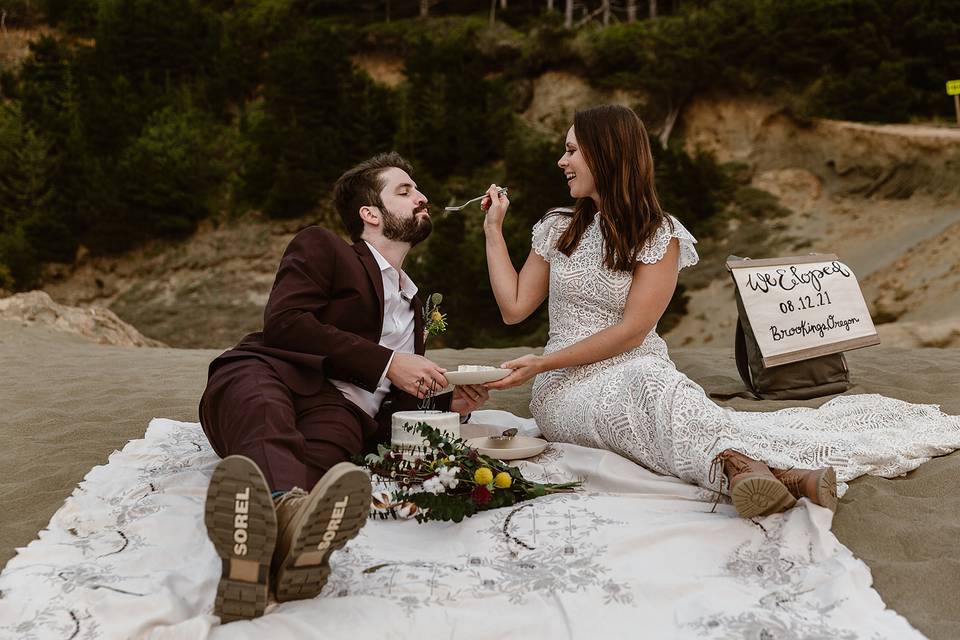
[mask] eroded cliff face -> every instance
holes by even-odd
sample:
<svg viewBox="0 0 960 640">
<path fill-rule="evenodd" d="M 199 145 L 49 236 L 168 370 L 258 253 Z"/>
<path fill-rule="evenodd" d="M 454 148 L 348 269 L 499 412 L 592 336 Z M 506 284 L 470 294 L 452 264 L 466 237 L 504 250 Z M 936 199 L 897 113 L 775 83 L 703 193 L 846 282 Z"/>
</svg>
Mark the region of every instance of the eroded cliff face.
<svg viewBox="0 0 960 640">
<path fill-rule="evenodd" d="M 171 346 L 197 348 L 227 348 L 247 333 L 261 329 L 263 311 L 282 252 L 297 230 L 312 222 L 305 219 L 280 222 L 256 220 L 237 221 L 217 226 L 205 222 L 192 237 L 182 242 L 153 242 L 138 250 L 116 257 L 86 257 L 81 252 L 75 265 L 49 265 L 43 289 L 63 304 L 87 307 L 107 307 L 144 333 Z"/>
<path fill-rule="evenodd" d="M 757 99 L 700 97 L 686 107 L 674 135 L 682 135 L 690 150 L 700 147 L 714 152 L 721 161 L 741 163 L 753 186 L 774 194 L 791 213 L 770 221 L 774 241 L 750 245 L 757 257 L 825 252 L 836 253 L 856 271 L 885 344 L 908 346 L 960 346 L 960 130 L 922 126 L 876 126 L 825 120 L 802 121 L 772 102 Z M 294 233 L 312 220 L 273 222 L 252 219 L 221 224 L 204 223 L 194 236 L 182 242 L 156 242 L 121 257 L 91 258 L 80 252 L 74 265 L 50 265 L 43 287 L 56 301 L 71 305 L 107 307 L 146 335 L 176 347 L 228 347 L 249 331 L 258 330 L 280 255 Z M 703 263 L 681 278 L 692 287 L 687 315 L 666 337 L 672 345 L 731 345 L 736 316 L 731 283 L 722 268 L 727 238 L 701 238 Z M 541 130 L 563 134 L 577 108 L 611 101 L 639 108 L 644 99 L 639 94 L 593 89 L 582 79 L 568 73 L 551 72 L 531 82 L 524 117 Z M 752 237 L 733 220 L 727 232 L 729 236 Z"/>
<path fill-rule="evenodd" d="M 775 221 L 778 237 L 790 240 L 777 245 L 774 255 L 798 255 L 812 252 L 835 253 L 855 270 L 884 344 L 903 346 L 960 346 L 960 129 L 914 125 L 877 125 L 825 120 L 800 120 L 778 105 L 765 100 L 704 98 L 694 101 L 683 114 L 681 127 L 687 149 L 703 148 L 714 152 L 720 161 L 741 163 L 747 168 L 752 185 L 774 194 L 792 213 Z M 674 345 L 732 344 L 736 315 L 730 278 L 717 276 L 708 286 L 691 292 L 687 316 L 665 337 Z M 764 253 L 749 257 L 773 257 Z"/>
</svg>

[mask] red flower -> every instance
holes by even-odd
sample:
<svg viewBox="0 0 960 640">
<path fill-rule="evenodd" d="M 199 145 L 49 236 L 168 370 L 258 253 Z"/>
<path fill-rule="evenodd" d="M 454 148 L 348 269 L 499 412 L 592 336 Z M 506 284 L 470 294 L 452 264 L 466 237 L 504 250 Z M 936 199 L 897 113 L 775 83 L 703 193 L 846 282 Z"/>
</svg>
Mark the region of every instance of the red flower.
<svg viewBox="0 0 960 640">
<path fill-rule="evenodd" d="M 484 486 L 480 485 L 475 487 L 471 494 L 471 498 L 476 505 L 483 506 L 489 503 L 492 498 L 492 493 Z"/>
</svg>

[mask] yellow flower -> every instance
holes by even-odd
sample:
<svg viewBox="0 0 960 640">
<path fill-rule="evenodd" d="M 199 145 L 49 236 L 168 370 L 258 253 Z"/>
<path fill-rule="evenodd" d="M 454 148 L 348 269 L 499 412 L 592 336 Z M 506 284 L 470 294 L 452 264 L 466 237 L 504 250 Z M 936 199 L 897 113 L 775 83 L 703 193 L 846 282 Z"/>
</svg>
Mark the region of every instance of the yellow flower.
<svg viewBox="0 0 960 640">
<path fill-rule="evenodd" d="M 501 488 L 501 489 L 510 487 L 512 483 L 512 479 L 509 473 L 505 472 L 499 472 L 495 477 L 493 481 L 496 488 Z"/>
<path fill-rule="evenodd" d="M 435 322 L 439 322 L 443 320 L 442 314 L 436 309 L 434 309 L 431 314 L 430 316 L 431 320 Z"/>
<path fill-rule="evenodd" d="M 493 479 L 493 474 L 490 469 L 485 467 L 481 467 L 475 472 L 474 477 L 475 482 L 479 485 L 486 485 L 490 483 Z"/>
</svg>

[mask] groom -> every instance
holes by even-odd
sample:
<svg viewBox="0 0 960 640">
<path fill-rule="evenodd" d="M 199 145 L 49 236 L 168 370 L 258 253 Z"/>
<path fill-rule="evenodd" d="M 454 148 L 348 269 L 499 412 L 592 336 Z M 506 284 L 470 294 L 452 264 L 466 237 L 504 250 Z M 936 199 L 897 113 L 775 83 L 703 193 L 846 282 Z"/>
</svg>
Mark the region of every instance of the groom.
<svg viewBox="0 0 960 640">
<path fill-rule="evenodd" d="M 395 411 L 415 409 L 429 388 L 446 388 L 445 370 L 424 357 L 424 308 L 416 286 L 401 268 L 409 249 L 429 236 L 432 227 L 426 199 L 411 177 L 411 166 L 393 151 L 368 159 L 343 174 L 334 185 L 334 204 L 353 245 L 324 228 L 312 225 L 297 234 L 284 252 L 265 310 L 263 331 L 249 335 L 210 364 L 207 386 L 200 402 L 200 421 L 210 442 L 222 459 L 212 475 L 204 514 L 208 534 L 222 560 L 222 572 L 214 607 L 222 622 L 259 616 L 264 610 L 271 577 L 278 601 L 313 597 L 321 591 L 329 573 L 328 556 L 354 536 L 365 523 L 370 502 L 370 483 L 366 474 L 346 460 L 390 441 L 390 416 Z M 483 386 L 461 386 L 438 399 L 438 406 L 466 416 L 489 397 Z"/>
</svg>

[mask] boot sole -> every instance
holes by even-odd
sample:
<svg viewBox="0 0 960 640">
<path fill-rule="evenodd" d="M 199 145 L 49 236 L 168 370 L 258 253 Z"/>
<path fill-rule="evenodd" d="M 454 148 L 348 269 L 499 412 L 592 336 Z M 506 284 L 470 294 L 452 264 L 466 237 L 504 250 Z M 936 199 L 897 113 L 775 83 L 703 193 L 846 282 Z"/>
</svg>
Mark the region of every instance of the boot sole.
<svg viewBox="0 0 960 640">
<path fill-rule="evenodd" d="M 208 536 L 223 564 L 215 601 L 214 612 L 224 624 L 235 620 L 252 619 L 263 614 L 267 603 L 270 567 L 276 541 L 277 527 L 271 494 L 265 478 L 256 464 L 248 458 L 236 455 L 227 457 L 218 464 L 212 475 L 207 494 L 204 519 Z"/>
<path fill-rule="evenodd" d="M 371 490 L 370 479 L 364 471 L 350 463 L 340 463 L 331 468 L 310 492 L 307 504 L 302 508 L 308 510 L 293 533 L 293 541 L 287 555 L 278 564 L 275 586 L 276 597 L 279 602 L 316 597 L 326 583 L 330 573 L 329 558 L 333 551 L 341 548 L 351 539 L 357 535 L 366 522 L 371 501 Z"/>
<path fill-rule="evenodd" d="M 739 515 L 745 518 L 764 516 L 783 511 L 795 506 L 796 500 L 782 483 L 774 478 L 763 475 L 741 478 L 731 492 L 732 501 Z"/>
<path fill-rule="evenodd" d="M 816 503 L 835 512 L 838 504 L 837 489 L 837 483 L 835 471 L 832 467 L 827 467 L 818 479 L 817 486 L 817 494 Z"/>
</svg>

